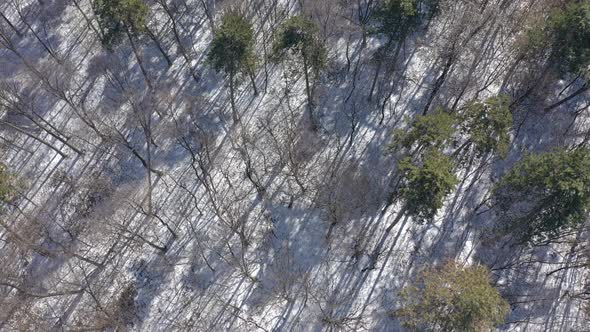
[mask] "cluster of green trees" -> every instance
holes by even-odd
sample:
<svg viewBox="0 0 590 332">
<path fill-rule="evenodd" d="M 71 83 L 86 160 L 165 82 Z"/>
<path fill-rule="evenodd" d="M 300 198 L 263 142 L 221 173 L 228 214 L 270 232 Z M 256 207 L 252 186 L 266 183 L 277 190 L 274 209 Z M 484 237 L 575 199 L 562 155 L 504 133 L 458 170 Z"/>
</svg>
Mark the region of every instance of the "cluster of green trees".
<svg viewBox="0 0 590 332">
<path fill-rule="evenodd" d="M 455 112 L 440 108 L 425 115 L 418 115 L 407 129 L 396 131 L 390 148 L 401 152 L 403 156 L 398 165 L 398 180 L 392 200 L 398 200 L 402 208 L 393 222 L 386 230 L 386 236 L 404 215 L 411 216 L 416 222 L 431 221 L 442 207 L 447 196 L 452 193 L 458 181 L 455 171 L 465 157 L 482 160 L 488 157 L 505 158 L 508 154 L 512 124 L 512 114 L 509 108 L 511 98 L 501 95 L 481 101 L 471 101 Z M 486 331 L 504 322 L 509 310 L 508 304 L 491 284 L 489 271 L 484 267 L 479 266 L 463 268 L 453 263 L 449 263 L 439 269 L 432 269 L 424 272 L 415 284 L 404 288 L 400 295 L 403 306 L 396 314 L 408 328 L 433 331 Z M 379 252 L 384 241 L 381 241 L 375 252 Z"/>
<path fill-rule="evenodd" d="M 512 116 L 509 106 L 511 100 L 503 95 L 469 103 L 455 114 L 441 109 L 423 116 L 417 116 L 408 129 L 395 134 L 393 148 L 400 148 L 406 156 L 399 162 L 400 185 L 397 197 L 403 204 L 402 212 L 419 220 L 431 220 L 443 205 L 445 197 L 452 192 L 457 180 L 455 174 L 456 162 L 461 159 L 458 155 L 466 153 L 479 160 L 489 156 L 505 158 L 508 154 L 512 124 Z M 537 154 L 528 154 L 513 167 L 492 189 L 492 202 L 499 216 L 501 234 L 509 235 L 524 244 L 546 243 L 559 237 L 565 231 L 587 223 L 590 210 L 590 150 L 584 148 L 570 149 L 563 149 Z M 501 298 L 488 294 L 485 285 L 489 285 L 484 269 L 465 270 L 445 266 L 442 271 L 425 273 L 421 288 L 406 288 L 402 294 L 404 299 L 411 302 L 399 313 L 407 320 L 408 327 L 427 326 L 432 330 L 450 330 L 483 331 L 501 322 L 506 314 L 505 304 Z M 463 281 L 476 283 L 470 285 L 476 288 L 463 293 L 453 288 Z M 453 138 L 457 133 L 465 141 L 457 149 L 452 149 Z M 454 307 L 445 310 L 447 302 Z M 476 314 L 471 310 L 482 310 Z"/>
<path fill-rule="evenodd" d="M 257 94 L 254 73 L 257 60 L 254 50 L 255 40 L 252 23 L 246 20 L 242 14 L 234 10 L 227 10 L 221 18 L 221 26 L 215 33 L 208 59 L 214 69 L 227 75 L 229 80 L 231 107 L 237 121 L 237 112 L 235 98 L 236 74 L 241 73 L 247 73 L 250 77 L 255 94 Z M 317 128 L 314 114 L 313 87 L 313 80 L 318 79 L 321 72 L 325 67 L 327 50 L 319 38 L 318 26 L 314 21 L 302 15 L 297 15 L 288 19 L 279 26 L 272 48 L 271 61 L 278 63 L 290 56 L 302 64 L 309 115 L 313 128 Z"/>
<path fill-rule="evenodd" d="M 229 80 L 230 98 L 233 113 L 237 121 L 237 112 L 235 98 L 236 74 L 245 73 L 250 77 L 255 94 L 257 94 L 254 73 L 257 60 L 254 50 L 255 44 L 255 38 L 252 23 L 246 20 L 244 16 L 239 11 L 229 10 L 222 15 L 220 28 L 216 30 L 208 57 L 210 63 L 214 69 L 227 75 Z M 319 38 L 318 26 L 314 21 L 302 15 L 298 15 L 290 18 L 281 24 L 276 34 L 271 59 L 278 64 L 287 57 L 293 57 L 302 64 L 302 69 L 305 82 L 305 89 L 310 119 L 313 127 L 317 128 L 313 111 L 314 106 L 313 97 L 313 80 L 318 78 L 326 63 L 327 50 Z"/>
<path fill-rule="evenodd" d="M 419 220 L 431 220 L 443 205 L 445 197 L 452 192 L 458 181 L 455 172 L 458 163 L 467 157 L 482 159 L 489 156 L 505 158 L 508 152 L 512 127 L 512 114 L 509 109 L 510 99 L 501 95 L 489 98 L 482 102 L 473 100 L 456 112 L 450 112 L 441 108 L 426 115 L 418 115 L 409 128 L 396 130 L 391 148 L 401 150 L 404 156 L 399 163 L 400 187 L 399 193 L 405 212 Z M 453 143 L 457 144 L 459 140 L 464 140 L 456 149 L 452 149 Z"/>
</svg>

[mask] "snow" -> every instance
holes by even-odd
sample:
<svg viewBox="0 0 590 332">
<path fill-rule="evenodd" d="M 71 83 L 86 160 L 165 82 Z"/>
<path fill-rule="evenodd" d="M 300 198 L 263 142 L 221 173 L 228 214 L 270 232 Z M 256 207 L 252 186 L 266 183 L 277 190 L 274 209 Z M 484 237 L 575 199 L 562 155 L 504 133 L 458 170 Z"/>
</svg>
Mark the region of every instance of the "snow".
<svg viewBox="0 0 590 332">
<path fill-rule="evenodd" d="M 580 141 L 579 133 L 587 126 L 587 115 L 580 115 L 573 130 L 564 135 L 573 118 L 570 105 L 550 114 L 531 112 L 515 138 L 507 161 L 491 160 L 488 168 L 456 171 L 462 182 L 432 223 L 420 224 L 405 216 L 388 236 L 376 263 L 370 255 L 401 207 L 395 204 L 382 214 L 398 155 L 386 152 L 395 128 L 403 128 L 414 115 L 420 114 L 444 63 L 443 59 L 456 17 L 439 17 L 425 34 L 408 39 L 395 72 L 394 93 L 383 107 L 390 80 L 379 83 L 373 104 L 366 98 L 375 69 L 370 58 L 381 42 L 371 37 L 363 48 L 357 31 L 350 38 L 351 69 L 346 71 L 346 35 L 329 38 L 331 67 L 316 87 L 319 132 L 310 131 L 304 83 L 298 64 L 268 64 L 268 82 L 261 62 L 255 79 L 261 93 L 256 97 L 245 77 L 236 95 L 241 122 L 232 123 L 226 79 L 207 68 L 204 58 L 212 37 L 200 1 L 174 1 L 183 42 L 192 60 L 187 65 L 170 30 L 170 23 L 161 7 L 152 3 L 151 23 L 175 62 L 169 69 L 150 38 L 140 38 L 141 54 L 156 90 L 149 94 L 129 44 L 120 45 L 111 55 L 104 51 L 76 7 L 67 1 L 53 0 L 41 5 L 31 0 L 22 6 L 45 15 L 29 17 L 38 31 L 47 26 L 45 38 L 67 61 L 59 65 L 28 32 L 16 46 L 34 69 L 51 78 L 44 82 L 10 51 L 1 49 L 0 68 L 4 81 L 14 81 L 46 98 L 38 112 L 72 138 L 68 141 L 86 152 L 80 156 L 44 132 L 37 133 L 69 155 L 67 159 L 29 137 L 2 130 L 2 136 L 31 151 L 3 150 L 1 160 L 24 179 L 27 189 L 19 206 L 23 213 L 11 212 L 9 225 L 31 224 L 30 239 L 61 254 L 54 258 L 17 249 L 8 242 L 9 234 L 2 229 L 1 256 L 27 262 L 21 277 L 39 290 L 85 289 L 81 294 L 16 301 L 15 308 L 28 308 L 36 319 L 34 330 L 73 329 L 83 322 L 98 322 L 99 306 L 113 305 L 124 287 L 134 282 L 137 289 L 134 330 L 363 330 L 396 331 L 402 328 L 392 312 L 399 307 L 398 291 L 412 282 L 420 269 L 449 260 L 490 266 L 497 287 L 514 304 L 507 324 L 501 330 L 526 331 L 586 329 L 580 300 L 571 295 L 580 292 L 586 277 L 585 269 L 569 269 L 546 275 L 569 260 L 581 259 L 567 254 L 568 246 L 510 249 L 490 240 L 495 215 L 479 205 L 494 181 L 527 151 L 542 151 Z M 480 99 L 498 92 L 503 77 L 486 87 L 486 81 L 500 63 L 514 56 L 505 45 L 513 36 L 504 30 L 469 82 L 464 77 L 473 60 L 471 52 L 483 42 L 481 34 L 468 41 L 434 105 L 452 103 L 456 88 L 466 84 L 465 101 L 481 89 Z M 146 169 L 116 134 L 116 127 L 140 155 L 146 156 L 147 146 L 139 118 L 151 115 L 153 123 L 152 167 L 163 174 L 152 173 L 155 219 L 140 211 L 147 208 Z M 105 180 L 112 192 L 85 217 L 76 209 L 100 179 Z M 273 1 L 254 1 L 261 5 L 258 17 L 272 17 Z M 106 137 L 100 137 L 80 119 L 80 113 L 93 121 Z M 259 42 L 272 23 L 256 19 Z M 4 3 L 0 9 L 16 23 L 17 17 L 10 4 Z M 56 90 L 65 86 L 75 110 Z M 280 4 L 297 11 L 298 2 L 283 0 Z M 139 236 L 166 248 L 165 253 L 141 240 Z M 196 83 L 189 72 L 192 65 L 202 78 Z M 91 16 L 89 1 L 79 1 L 86 14 Z M 62 171 L 73 181 L 53 180 Z M 96 266 L 73 256 L 72 252 L 100 264 Z M 498 269 L 517 260 L 522 263 L 510 269 Z M 167 223 L 179 237 L 174 238 L 161 223 Z M 200 153 L 194 161 L 186 146 Z M 17 324 L 18 317 L 9 318 L 6 325 Z M 484 13 L 469 18 L 480 23 Z M 506 23 L 498 16 L 495 26 Z M 471 31 L 459 31 L 463 39 Z M 265 187 L 261 193 L 253 182 Z M 2 294 L 15 296 L 11 289 Z"/>
</svg>

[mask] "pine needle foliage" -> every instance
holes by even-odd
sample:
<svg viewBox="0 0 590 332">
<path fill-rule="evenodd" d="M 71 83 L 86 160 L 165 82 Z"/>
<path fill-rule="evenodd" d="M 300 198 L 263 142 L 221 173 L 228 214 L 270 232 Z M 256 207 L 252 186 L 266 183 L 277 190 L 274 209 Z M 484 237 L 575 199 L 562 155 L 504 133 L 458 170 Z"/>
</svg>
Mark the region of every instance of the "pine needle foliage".
<svg viewBox="0 0 590 332">
<path fill-rule="evenodd" d="M 491 331 L 495 327 L 503 323 L 510 309 L 509 305 L 502 297 L 496 288 L 492 286 L 488 269 L 483 266 L 462 267 L 452 261 L 439 268 L 433 268 L 423 271 L 420 275 L 415 285 L 405 287 L 400 294 L 403 307 L 394 314 L 402 320 L 404 326 L 413 330 L 422 331 L 454 331 L 477 332 Z"/>
<path fill-rule="evenodd" d="M 539 154 L 530 154 L 524 157 L 514 168 L 509 171 L 495 187 L 493 193 L 493 200 L 497 207 L 506 232 L 510 232 L 524 242 L 548 241 L 558 236 L 561 231 L 582 224 L 587 220 L 590 209 L 590 149 L 578 149 L 572 151 L 560 150 L 552 152 Z"/>
<path fill-rule="evenodd" d="M 103 35 L 102 42 L 105 47 L 110 50 L 122 40 L 122 36 L 127 32 L 136 34 L 144 31 L 147 21 L 147 16 L 149 12 L 149 8 L 143 0 L 93 0 L 93 7 L 95 13 L 96 13 L 99 25 Z"/>
<path fill-rule="evenodd" d="M 450 158 L 446 156 L 437 150 L 431 149 L 425 154 L 423 162 L 420 164 L 411 161 L 409 157 L 402 160 L 399 165 L 399 169 L 403 176 L 401 191 L 401 197 L 407 210 L 407 214 L 416 218 L 420 221 L 429 221 L 434 217 L 439 209 L 443 206 L 445 197 L 452 192 L 458 181 L 453 171 L 454 165 Z"/>
<path fill-rule="evenodd" d="M 490 154 L 495 154 L 501 158 L 505 158 L 508 152 L 510 145 L 510 130 L 512 129 L 513 121 L 512 113 L 510 109 L 511 98 L 507 96 L 502 95 L 494 97 L 491 97 L 482 102 L 478 101 L 469 102 L 464 108 L 460 116 L 461 127 L 463 134 L 472 145 L 473 143 L 478 157 L 482 157 Z"/>
<path fill-rule="evenodd" d="M 232 10 L 225 13 L 222 17 L 220 28 L 216 30 L 208 57 L 209 62 L 215 70 L 231 75 L 241 72 L 249 72 L 254 69 L 256 62 L 256 58 L 254 48 L 255 42 L 254 31 L 251 23 L 236 10 Z"/>
</svg>

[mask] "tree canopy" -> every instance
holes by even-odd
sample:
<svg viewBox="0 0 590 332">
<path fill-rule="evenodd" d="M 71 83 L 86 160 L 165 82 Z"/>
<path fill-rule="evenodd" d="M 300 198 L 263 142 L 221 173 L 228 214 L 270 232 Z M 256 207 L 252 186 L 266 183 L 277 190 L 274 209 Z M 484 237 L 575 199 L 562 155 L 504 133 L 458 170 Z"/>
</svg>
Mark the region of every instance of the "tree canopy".
<svg viewBox="0 0 590 332">
<path fill-rule="evenodd" d="M 504 176 L 494 189 L 493 198 L 498 207 L 506 231 L 511 232 L 523 241 L 532 242 L 539 240 L 549 240 L 557 235 L 565 228 L 577 225 L 587 220 L 590 209 L 590 149 L 579 149 L 572 151 L 559 150 L 554 152 L 527 155 L 512 169 Z"/>
<path fill-rule="evenodd" d="M 526 48 L 535 52 L 548 49 L 552 63 L 563 73 L 570 73 L 584 75 L 590 75 L 590 23 L 590 3 L 582 1 L 570 1 L 567 5 L 552 10 L 547 20 L 530 28 L 527 34 L 527 39 Z"/>
<path fill-rule="evenodd" d="M 220 28 L 214 32 L 215 34 L 208 57 L 208 60 L 215 69 L 226 73 L 232 75 L 242 71 L 248 71 L 253 70 L 256 60 L 254 49 L 255 40 L 252 26 L 238 11 L 228 11 L 222 16 Z"/>
<path fill-rule="evenodd" d="M 404 288 L 400 294 L 404 306 L 396 312 L 396 316 L 401 318 L 405 327 L 416 330 L 435 331 L 452 331 L 481 332 L 488 331 L 503 323 L 510 309 L 509 305 L 502 297 L 496 288 L 491 285 L 490 274 L 487 268 L 483 266 L 462 267 L 454 263 L 446 263 L 442 268 L 432 268 L 422 272 L 416 284 Z"/>
<path fill-rule="evenodd" d="M 461 115 L 460 114 L 462 131 L 467 138 L 469 142 L 475 145 L 475 149 L 479 157 L 492 153 L 497 154 L 500 158 L 505 158 L 508 152 L 510 143 L 510 131 L 512 127 L 513 119 L 510 109 L 510 97 L 502 95 L 494 97 L 490 97 L 483 102 L 477 101 L 472 101 L 465 106 Z"/>
<path fill-rule="evenodd" d="M 98 17 L 98 22 L 103 35 L 102 42 L 107 48 L 111 48 L 121 41 L 121 36 L 127 32 L 132 32 L 136 33 L 144 31 L 146 25 L 149 9 L 144 0 L 93 0 L 93 6 L 94 10 Z"/>
<path fill-rule="evenodd" d="M 548 22 L 548 26 L 552 30 L 554 37 L 554 48 L 555 58 L 559 61 L 560 67 L 563 71 L 567 71 L 578 74 L 584 74 L 588 75 L 590 72 L 590 3 L 586 1 L 580 1 L 578 2 L 570 2 L 564 10 L 556 10 L 551 16 Z"/>
<path fill-rule="evenodd" d="M 288 19 L 280 25 L 273 47 L 273 55 L 276 60 L 282 60 L 287 51 L 300 54 L 307 66 L 311 68 L 316 74 L 326 65 L 326 48 L 319 39 L 319 34 L 317 24 L 304 16 L 298 15 Z"/>
<path fill-rule="evenodd" d="M 404 175 L 401 190 L 401 196 L 407 210 L 408 214 L 415 217 L 419 220 L 428 220 L 432 219 L 443 205 L 445 197 L 453 190 L 458 181 L 453 172 L 453 164 L 450 158 L 444 155 L 439 151 L 435 149 L 430 149 L 425 155 L 423 160 L 420 164 L 411 161 L 409 157 L 402 160 L 399 165 L 400 172 Z"/>
<path fill-rule="evenodd" d="M 405 39 L 406 35 L 418 26 L 420 22 L 420 19 L 418 9 L 418 2 L 415 0 L 388 0 L 382 2 L 375 10 L 374 18 L 376 24 L 370 32 L 374 34 L 381 34 L 385 35 L 391 40 L 401 41 L 401 40 Z"/>
<path fill-rule="evenodd" d="M 406 149 L 419 148 L 434 148 L 439 149 L 443 147 L 453 135 L 456 118 L 451 114 L 439 108 L 437 111 L 424 115 L 418 115 L 411 125 L 410 129 L 400 129 L 395 131 L 394 135 L 393 146 L 399 145 Z"/>
</svg>

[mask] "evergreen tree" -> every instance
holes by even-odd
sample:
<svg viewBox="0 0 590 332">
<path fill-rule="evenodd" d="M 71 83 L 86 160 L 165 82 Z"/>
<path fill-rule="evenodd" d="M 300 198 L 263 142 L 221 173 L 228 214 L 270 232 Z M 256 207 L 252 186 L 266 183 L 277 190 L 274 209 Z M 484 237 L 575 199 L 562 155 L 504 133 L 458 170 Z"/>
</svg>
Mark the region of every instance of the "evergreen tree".
<svg viewBox="0 0 590 332">
<path fill-rule="evenodd" d="M 547 241 L 558 236 L 561 230 L 581 224 L 587 220 L 590 209 L 590 149 L 579 149 L 572 151 L 561 150 L 548 153 L 527 155 L 511 170 L 506 174 L 493 190 L 493 200 L 497 205 L 497 209 L 506 232 L 510 232 L 523 242 Z"/>
<path fill-rule="evenodd" d="M 102 32 L 102 44 L 111 52 L 113 47 L 121 42 L 122 36 L 126 35 L 131 45 L 133 52 L 146 83 L 149 90 L 153 89 L 149 74 L 144 65 L 137 48 L 134 39 L 137 35 L 143 33 L 146 29 L 147 17 L 149 9 L 144 0 L 94 0 L 93 4 L 95 13 L 98 15 L 99 26 Z"/>
<path fill-rule="evenodd" d="M 489 154 L 495 154 L 501 158 L 505 158 L 508 152 L 510 145 L 510 131 L 512 127 L 513 119 L 510 109 L 510 98 L 505 95 L 488 98 L 484 102 L 474 101 L 467 104 L 463 109 L 460 115 L 461 128 L 463 134 L 468 140 L 457 150 L 459 151 L 473 145 L 477 156 L 480 158 Z"/>
<path fill-rule="evenodd" d="M 255 66 L 256 58 L 254 51 L 255 40 L 252 25 L 238 11 L 227 11 L 223 16 L 221 20 L 221 26 L 216 30 L 215 34 L 208 57 L 209 62 L 215 70 L 225 73 L 229 77 L 230 93 L 230 99 L 234 120 L 237 120 L 237 112 L 235 102 L 235 87 L 237 75 L 241 73 L 252 75 Z M 254 80 L 251 80 L 255 91 L 256 91 Z"/>
<path fill-rule="evenodd" d="M 422 272 L 416 284 L 404 288 L 400 294 L 403 306 L 400 310 L 396 311 L 396 316 L 402 320 L 405 327 L 413 330 L 426 331 L 451 331 L 482 332 L 489 331 L 503 323 L 510 309 L 509 304 L 502 297 L 496 288 L 492 286 L 488 269 L 482 266 L 462 267 L 455 263 L 447 263 L 441 268 L 433 268 Z"/>
<path fill-rule="evenodd" d="M 289 52 L 299 56 L 303 65 L 303 70 L 305 81 L 308 104 L 308 108 L 313 127 L 315 128 L 315 121 L 313 111 L 314 106 L 311 85 L 311 76 L 317 78 L 326 65 L 326 60 L 327 52 L 324 44 L 320 41 L 317 24 L 311 20 L 303 16 L 299 15 L 290 18 L 281 24 L 273 45 L 273 57 L 275 61 L 281 61 Z"/>
<path fill-rule="evenodd" d="M 420 17 L 418 11 L 418 1 L 414 0 L 387 0 L 380 3 L 374 12 L 375 25 L 371 32 L 378 35 L 383 35 L 387 37 L 388 41 L 403 41 L 408 34 L 420 24 Z"/>
<path fill-rule="evenodd" d="M 94 10 L 98 17 L 99 26 L 103 34 L 102 42 L 109 50 L 121 41 L 122 36 L 127 33 L 132 34 L 142 33 L 145 29 L 149 9 L 144 0 L 94 0 L 93 5 Z"/>
<path fill-rule="evenodd" d="M 532 27 L 526 34 L 527 38 L 524 54 L 548 54 L 548 64 L 563 74 L 570 73 L 585 80 L 584 84 L 576 90 L 560 100 L 545 108 L 545 112 L 551 110 L 586 92 L 590 89 L 590 23 L 590 1 L 569 1 L 566 5 L 553 10 L 544 24 Z"/>
<path fill-rule="evenodd" d="M 402 160 L 398 166 L 403 178 L 400 192 L 406 213 L 420 220 L 431 220 L 443 205 L 445 197 L 452 192 L 458 181 L 453 172 L 453 164 L 450 158 L 444 155 L 439 151 L 435 149 L 431 149 L 425 154 L 424 159 L 421 163 L 413 162 L 409 157 Z"/>
<path fill-rule="evenodd" d="M 548 54 L 550 64 L 557 67 L 562 73 L 569 73 L 586 75 L 590 73 L 590 26 L 588 22 L 590 19 L 590 3 L 583 1 L 570 1 L 567 5 L 558 7 L 552 10 L 547 19 L 530 27 L 526 33 L 526 41 L 523 45 L 523 52 L 528 55 L 542 54 L 544 53 Z"/>
<path fill-rule="evenodd" d="M 586 75 L 590 74 L 590 2 L 586 1 L 572 1 L 562 10 L 555 10 L 548 20 L 548 28 L 552 36 L 553 58 L 560 67 L 563 72 L 568 72 Z"/>
<path fill-rule="evenodd" d="M 392 148 L 401 147 L 409 151 L 413 155 L 423 150 L 431 148 L 441 149 L 449 142 L 454 132 L 454 126 L 456 122 L 456 118 L 451 114 L 439 108 L 437 111 L 426 115 L 418 115 L 411 125 L 409 129 L 399 129 L 395 131 Z"/>
</svg>

